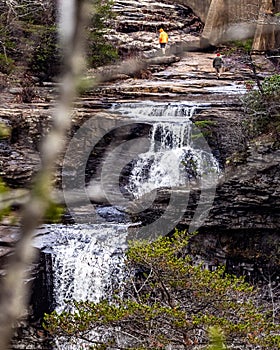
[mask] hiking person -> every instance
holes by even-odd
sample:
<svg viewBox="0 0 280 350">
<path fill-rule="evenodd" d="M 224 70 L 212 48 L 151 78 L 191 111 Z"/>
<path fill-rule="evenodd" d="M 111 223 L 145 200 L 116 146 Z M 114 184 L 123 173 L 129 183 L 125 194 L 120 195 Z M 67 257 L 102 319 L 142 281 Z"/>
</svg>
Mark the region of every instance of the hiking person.
<svg viewBox="0 0 280 350">
<path fill-rule="evenodd" d="M 217 53 L 216 57 L 213 60 L 213 68 L 215 69 L 218 80 L 220 78 L 221 70 L 222 66 L 223 68 L 224 61 L 223 61 L 221 56 L 220 53 Z"/>
<path fill-rule="evenodd" d="M 160 32 L 159 37 L 159 41 L 160 47 L 162 51 L 163 55 L 165 55 L 166 45 L 168 41 L 168 34 L 162 29 L 164 28 L 160 28 L 159 31 Z"/>
</svg>

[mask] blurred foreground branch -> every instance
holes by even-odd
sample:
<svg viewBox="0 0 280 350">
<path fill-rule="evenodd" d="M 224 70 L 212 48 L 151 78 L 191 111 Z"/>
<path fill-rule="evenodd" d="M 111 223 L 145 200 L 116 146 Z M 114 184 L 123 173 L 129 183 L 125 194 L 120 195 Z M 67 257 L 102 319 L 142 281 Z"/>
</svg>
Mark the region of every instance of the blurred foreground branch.
<svg viewBox="0 0 280 350">
<path fill-rule="evenodd" d="M 28 300 L 28 291 L 25 283 L 26 273 L 28 267 L 32 262 L 34 258 L 34 252 L 31 244 L 34 230 L 42 221 L 50 200 L 52 178 L 55 165 L 58 156 L 64 148 L 64 143 L 65 135 L 70 126 L 71 121 L 70 114 L 71 106 L 76 94 L 76 89 L 83 64 L 83 29 L 89 12 L 85 0 L 75 0 L 71 1 L 63 0 L 61 3 L 61 16 L 60 23 L 61 45 L 63 50 L 64 62 L 64 71 L 62 75 L 62 81 L 60 95 L 56 112 L 53 121 L 53 128 L 42 145 L 41 156 L 42 154 L 42 166 L 37 176 L 33 189 L 27 202 L 24 207 L 22 217 L 22 227 L 20 239 L 17 243 L 14 253 L 8 267 L 6 278 L 3 279 L 0 291 L 0 350 L 10 349 L 9 344 L 13 332 L 12 330 L 19 318 L 20 318 Z"/>
</svg>

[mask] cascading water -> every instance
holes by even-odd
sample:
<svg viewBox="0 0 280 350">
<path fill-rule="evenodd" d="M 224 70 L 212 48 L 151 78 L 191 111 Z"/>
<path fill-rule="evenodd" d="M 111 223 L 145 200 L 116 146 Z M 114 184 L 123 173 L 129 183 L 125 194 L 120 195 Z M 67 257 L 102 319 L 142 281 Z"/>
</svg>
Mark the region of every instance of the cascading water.
<svg viewBox="0 0 280 350">
<path fill-rule="evenodd" d="M 164 104 L 148 103 L 135 103 L 131 104 L 122 104 L 113 106 L 113 111 L 120 113 L 124 116 L 132 117 L 137 120 L 144 120 L 152 123 L 150 138 L 150 146 L 148 152 L 139 155 L 133 166 L 126 190 L 136 198 L 138 198 L 158 188 L 186 185 L 189 181 L 197 179 L 210 173 L 218 173 L 219 169 L 218 163 L 208 147 L 201 147 L 202 143 L 198 140 L 203 137 L 201 133 L 191 121 L 192 116 L 200 109 L 206 108 L 207 104 L 198 106 L 193 104 L 171 103 Z"/>
<path fill-rule="evenodd" d="M 53 252 L 54 285 L 55 295 L 56 309 L 59 313 L 65 309 L 67 300 L 85 300 L 98 301 L 103 296 L 113 291 L 114 283 L 118 283 L 120 279 L 123 251 L 126 246 L 126 234 L 127 227 L 120 225 L 95 225 L 97 226 L 79 227 L 74 226 L 60 229 L 60 235 L 52 248 Z"/>
<path fill-rule="evenodd" d="M 80 301 L 86 300 L 97 302 L 105 295 L 112 295 L 115 289 L 120 287 L 122 279 L 124 250 L 127 248 L 126 242 L 127 238 L 127 225 L 117 224 L 99 224 L 97 225 L 51 225 L 46 227 L 46 233 L 36 238 L 34 242 L 35 246 L 39 247 L 46 252 L 51 253 L 52 257 L 53 283 L 55 310 L 59 313 L 72 310 L 71 301 L 75 300 Z M 67 339 L 58 337 L 53 340 L 55 344 L 54 349 L 63 350 L 73 350 L 79 348 L 83 349 L 83 342 L 76 342 L 72 343 Z"/>
<path fill-rule="evenodd" d="M 126 248 L 126 243 L 129 224 L 120 224 L 117 219 L 115 223 L 103 224 L 56 225 L 47 227 L 47 234 L 40 236 L 39 246 L 52 254 L 54 298 L 57 313 L 72 309 L 66 301 L 77 300 L 88 300 L 98 302 L 102 296 L 110 296 L 116 286 L 120 284 L 123 278 L 123 253 Z M 159 104 L 154 102 L 153 103 L 117 104 L 112 107 L 112 112 L 116 113 L 138 120 L 143 120 L 151 124 L 150 141 L 149 150 L 145 153 L 139 154 L 137 159 L 133 161 L 133 167 L 125 188 L 136 198 L 157 188 L 182 185 L 205 174 L 218 171 L 218 164 L 208 148 L 206 150 L 194 141 L 200 137 L 200 131 L 194 129 L 191 118 L 199 108 L 206 108 L 207 105 L 196 106 L 177 103 Z M 77 344 L 72 344 L 64 339 L 58 338 L 55 342 L 55 349 L 62 350 L 72 350 L 77 349 Z M 84 344 L 79 342 L 78 346 L 83 350 Z"/>
<path fill-rule="evenodd" d="M 209 104 L 205 103 L 200 103 L 199 105 L 194 103 L 174 102 L 170 102 L 166 103 L 149 101 L 142 101 L 144 102 L 126 103 L 117 103 L 112 105 L 112 111 L 119 113 L 124 116 L 132 117 L 136 119 L 149 119 L 155 121 L 159 118 L 162 120 L 166 116 L 169 120 L 171 122 L 170 118 L 174 118 L 181 117 L 191 118 L 195 112 L 209 107 Z"/>
</svg>

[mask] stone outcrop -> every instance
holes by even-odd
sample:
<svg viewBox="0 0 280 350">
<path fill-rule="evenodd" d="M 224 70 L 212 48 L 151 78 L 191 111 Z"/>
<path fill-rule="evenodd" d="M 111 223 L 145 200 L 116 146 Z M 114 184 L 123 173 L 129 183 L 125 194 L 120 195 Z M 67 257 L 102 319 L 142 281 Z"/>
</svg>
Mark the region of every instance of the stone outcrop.
<svg viewBox="0 0 280 350">
<path fill-rule="evenodd" d="M 209 9 L 210 3 L 211 5 L 212 0 L 203 0 L 199 1 L 195 0 L 168 0 L 169 3 L 174 3 L 181 4 L 187 6 L 189 6 L 194 12 L 197 16 L 199 16 L 203 23 L 204 22 L 205 23 L 206 22 L 207 14 Z"/>
<path fill-rule="evenodd" d="M 170 33 L 170 43 L 188 43 L 193 40 L 190 36 L 203 31 L 199 45 L 203 49 L 209 45 L 218 46 L 224 43 L 236 40 L 253 39 L 253 50 L 260 51 L 278 49 L 280 41 L 280 22 L 278 14 L 280 10 L 280 1 L 266 0 L 204 0 L 200 1 L 190 0 L 165 0 L 162 4 L 155 1 L 145 1 L 137 2 L 132 0 L 128 2 L 115 1 L 113 9 L 118 15 L 117 21 L 110 24 L 111 29 L 108 35 L 108 39 L 119 48 L 119 52 L 123 55 L 131 55 L 136 52 L 145 51 L 149 53 L 155 53 L 158 47 L 158 30 L 162 25 Z"/>
<path fill-rule="evenodd" d="M 274 15 L 280 12 L 280 5 L 279 1 L 263 0 L 261 4 L 260 10 L 258 16 L 256 29 L 254 39 L 253 48 L 257 50 L 267 50 L 267 49 L 271 50 L 279 48 L 280 38 L 280 21 L 279 16 Z"/>
<path fill-rule="evenodd" d="M 22 318 L 18 322 L 10 348 L 19 350 L 32 349 L 44 350 L 52 348 L 48 338 L 42 328 L 41 323 L 44 313 L 52 311 L 53 298 L 52 289 L 51 259 L 49 254 L 42 252 L 37 249 L 37 258 L 29 268 L 27 272 L 28 273 L 28 277 L 25 282 L 31 290 L 30 301 L 27 309 L 23 311 Z M 0 225 L 0 280 L 5 277 L 8 260 L 13 253 L 13 249 L 19 235 L 19 228 L 15 226 L 10 226 Z"/>
<path fill-rule="evenodd" d="M 28 185 L 30 181 L 40 166 L 39 145 L 42 138 L 47 131 L 51 124 L 51 116 L 42 111 L 31 109 L 16 108 L 14 109 L 1 109 L 0 116 L 2 123 L 8 127 L 11 133 L 5 138 L 1 140 L 1 150 L 0 169 L 2 177 L 10 187 L 20 187 Z"/>
<path fill-rule="evenodd" d="M 194 189 L 187 193 L 182 192 L 183 197 L 178 196 L 178 205 L 173 206 L 174 213 L 168 206 L 172 190 L 163 189 L 158 191 L 156 199 L 151 207 L 140 213 L 134 215 L 135 222 L 141 221 L 145 225 L 151 224 L 155 219 L 164 215 L 170 220 L 176 216 L 176 210 L 180 210 L 180 202 L 184 203 L 184 198 L 189 194 L 187 207 L 182 209 L 183 217 L 177 227 L 183 230 L 194 224 L 193 220 L 198 204 L 203 204 L 205 208 L 211 208 L 202 225 L 198 225 L 198 234 L 194 237 L 190 246 L 192 254 L 199 256 L 210 266 L 222 263 L 229 267 L 230 272 L 248 275 L 251 281 L 265 280 L 269 274 L 277 278 L 280 272 L 280 233 L 279 229 L 280 215 L 280 192 L 279 188 L 280 172 L 280 151 L 275 141 L 263 139 L 252 143 L 247 149 L 245 153 L 233 156 L 221 177 L 216 189 L 215 198 L 211 203 L 211 194 L 214 189 L 205 190 L 202 199 L 200 191 Z"/>
</svg>

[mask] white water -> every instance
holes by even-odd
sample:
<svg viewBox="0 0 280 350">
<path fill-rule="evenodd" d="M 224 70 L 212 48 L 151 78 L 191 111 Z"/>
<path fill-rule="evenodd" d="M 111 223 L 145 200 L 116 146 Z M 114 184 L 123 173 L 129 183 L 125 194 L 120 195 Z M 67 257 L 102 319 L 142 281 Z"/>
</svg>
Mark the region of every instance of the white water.
<svg viewBox="0 0 280 350">
<path fill-rule="evenodd" d="M 123 252 L 126 248 L 127 231 L 128 225 L 115 224 L 99 225 L 51 225 L 46 227 L 47 234 L 37 239 L 37 245 L 44 247 L 44 251 L 52 252 L 53 281 L 54 285 L 54 296 L 56 307 L 56 311 L 61 312 L 69 308 L 67 301 L 75 300 L 80 301 L 84 300 L 99 301 L 102 296 L 112 293 L 115 285 L 119 283 L 122 279 Z"/>
<path fill-rule="evenodd" d="M 124 116 L 130 117 L 139 120 L 144 119 L 152 121 L 160 120 L 161 121 L 165 120 L 171 122 L 178 118 L 186 117 L 188 119 L 192 117 L 195 111 L 199 109 L 205 109 L 210 105 L 206 103 L 201 103 L 198 105 L 194 103 L 172 102 L 167 103 L 148 101 L 142 101 L 144 102 L 126 103 L 117 103 L 112 106 L 112 111 L 120 114 Z"/>
<path fill-rule="evenodd" d="M 112 224 L 80 225 L 65 226 L 61 225 L 49 226 L 44 244 L 46 249 L 52 252 L 54 290 L 54 297 L 57 311 L 61 312 L 68 308 L 67 300 L 83 300 L 98 301 L 103 296 L 112 293 L 114 283 L 121 281 L 122 252 L 126 247 L 127 230 L 128 226 L 123 224 L 113 223 Z M 172 103 L 167 104 L 151 102 L 146 103 L 123 104 L 115 105 L 112 111 L 127 115 L 138 115 L 152 122 L 157 114 L 161 120 L 153 123 L 150 136 L 150 146 L 148 152 L 140 154 L 134 165 L 127 188 L 135 197 L 139 196 L 156 188 L 178 185 L 183 185 L 192 178 L 196 178 L 207 172 L 217 171 L 218 163 L 211 153 L 209 148 L 201 147 L 201 143 L 197 144 L 193 141 L 194 129 L 193 124 L 190 119 L 198 108 L 206 108 L 206 105 L 198 106 L 191 104 Z M 162 121 L 166 117 L 169 121 Z"/>
<path fill-rule="evenodd" d="M 106 295 L 112 295 L 115 289 L 120 287 L 123 280 L 123 264 L 124 252 L 127 246 L 127 232 L 128 226 L 119 224 L 99 224 L 95 225 L 50 225 L 45 227 L 44 234 L 39 235 L 34 241 L 34 245 L 46 252 L 50 252 L 52 256 L 53 283 L 55 306 L 55 310 L 59 313 L 72 310 L 72 306 L 68 302 L 72 300 L 97 302 Z M 70 340 L 59 337 L 54 338 L 55 345 L 55 349 L 62 350 L 74 350 L 87 348 L 87 342 L 79 341 L 75 339 Z M 97 333 L 93 335 L 97 338 Z"/>
<path fill-rule="evenodd" d="M 191 120 L 194 114 L 197 110 L 207 108 L 207 104 L 200 105 L 177 103 L 164 103 L 158 104 L 154 102 L 141 102 L 137 103 L 117 104 L 113 106 L 112 110 L 137 121 L 144 121 L 152 123 L 152 127 L 150 137 L 150 146 L 148 152 L 139 154 L 137 161 L 134 164 L 126 190 L 136 198 L 139 198 L 147 193 L 159 188 L 178 186 L 186 186 L 189 181 L 198 180 L 203 176 L 212 173 L 218 174 L 219 170 L 218 162 L 213 155 L 200 131 Z"/>
</svg>

